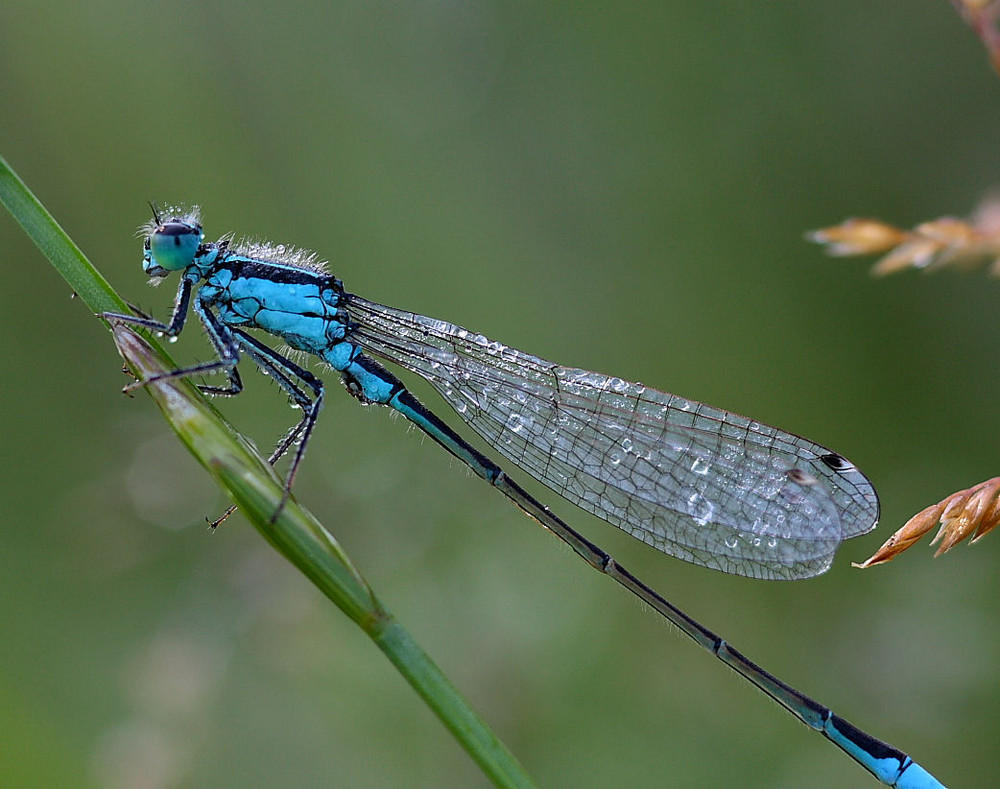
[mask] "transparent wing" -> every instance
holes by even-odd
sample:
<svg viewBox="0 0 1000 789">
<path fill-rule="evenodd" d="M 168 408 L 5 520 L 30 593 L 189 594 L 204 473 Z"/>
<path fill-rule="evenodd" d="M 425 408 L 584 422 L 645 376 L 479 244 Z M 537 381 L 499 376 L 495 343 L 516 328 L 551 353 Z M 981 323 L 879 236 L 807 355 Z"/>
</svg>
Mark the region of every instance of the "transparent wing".
<svg viewBox="0 0 1000 789">
<path fill-rule="evenodd" d="M 366 351 L 423 376 L 465 421 L 495 449 L 563 497 L 667 554 L 724 572 L 767 579 L 795 579 L 825 572 L 841 542 L 875 528 L 879 508 L 877 496 L 869 480 L 843 457 L 805 439 L 747 418 L 614 377 L 556 365 L 446 322 L 391 308 L 348 294 L 348 311 L 357 323 L 354 338 Z"/>
</svg>

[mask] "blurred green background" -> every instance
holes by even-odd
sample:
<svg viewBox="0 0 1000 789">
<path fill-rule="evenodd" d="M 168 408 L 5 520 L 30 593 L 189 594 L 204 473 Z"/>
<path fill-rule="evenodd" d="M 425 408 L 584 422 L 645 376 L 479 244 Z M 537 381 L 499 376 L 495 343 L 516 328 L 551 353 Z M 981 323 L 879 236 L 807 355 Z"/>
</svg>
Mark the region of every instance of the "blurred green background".
<svg viewBox="0 0 1000 789">
<path fill-rule="evenodd" d="M 882 528 L 843 547 L 835 567 L 819 580 L 784 584 L 735 579 L 665 558 L 547 494 L 543 499 L 676 603 L 772 671 L 879 737 L 909 752 L 954 787 L 997 783 L 1000 540 L 933 560 L 925 545 L 879 571 L 850 569 L 916 510 L 997 473 L 998 284 L 979 274 L 868 278 L 866 261 L 832 261 L 802 240 L 803 232 L 860 213 L 904 224 L 968 210 L 999 178 L 1000 85 L 979 44 L 944 0 L 670 3 L 438 2 L 59 3 L 19 0 L 0 4 L 0 150 L 121 294 L 165 317 L 174 288 L 146 289 L 134 229 L 148 218 L 147 200 L 202 204 L 209 238 L 231 231 L 317 249 L 353 292 L 459 323 L 551 360 L 620 375 L 775 423 L 842 451 L 874 478 L 883 499 Z M 7 215 L 0 217 L 3 472 L 0 538 L 0 778 L 4 786 L 184 787 L 309 786 L 485 786 L 485 780 L 378 651 L 236 517 L 214 536 L 203 525 L 226 504 L 144 397 L 122 398 L 123 375 L 111 341 Z M 382 410 L 361 410 L 330 378 L 331 395 L 296 492 L 330 528 L 388 603 L 545 787 L 875 786 L 862 770 L 586 566 L 430 443 Z M 220 406 L 265 449 L 295 418 L 277 391 L 248 372 L 247 396 Z M 205 357 L 205 341 L 191 330 L 176 347 L 179 358 Z M 436 410 L 448 409 L 422 386 L 413 386 Z"/>
</svg>

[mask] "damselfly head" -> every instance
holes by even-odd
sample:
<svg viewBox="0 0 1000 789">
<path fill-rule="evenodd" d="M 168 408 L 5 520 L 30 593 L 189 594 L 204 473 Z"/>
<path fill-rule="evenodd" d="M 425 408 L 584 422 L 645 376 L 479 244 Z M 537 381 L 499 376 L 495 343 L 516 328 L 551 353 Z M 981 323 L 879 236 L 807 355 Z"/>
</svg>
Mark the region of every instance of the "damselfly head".
<svg viewBox="0 0 1000 789">
<path fill-rule="evenodd" d="M 192 263 L 204 237 L 200 220 L 200 213 L 197 207 L 183 210 L 173 209 L 163 213 L 151 205 L 153 212 L 153 220 L 145 224 L 140 230 L 144 237 L 143 267 L 147 274 L 156 280 L 165 277 L 171 272 L 182 270 Z"/>
</svg>

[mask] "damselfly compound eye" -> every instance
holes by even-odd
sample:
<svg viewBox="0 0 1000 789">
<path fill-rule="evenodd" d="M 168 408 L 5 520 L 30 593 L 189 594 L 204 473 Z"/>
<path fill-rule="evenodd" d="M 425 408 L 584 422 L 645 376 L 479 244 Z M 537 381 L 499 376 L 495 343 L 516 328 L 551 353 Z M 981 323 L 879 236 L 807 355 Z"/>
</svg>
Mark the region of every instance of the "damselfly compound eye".
<svg viewBox="0 0 1000 789">
<path fill-rule="evenodd" d="M 202 229 L 199 224 L 177 220 L 169 220 L 155 228 L 147 238 L 148 254 L 147 273 L 163 275 L 167 272 L 182 270 L 191 264 L 203 239 Z"/>
</svg>

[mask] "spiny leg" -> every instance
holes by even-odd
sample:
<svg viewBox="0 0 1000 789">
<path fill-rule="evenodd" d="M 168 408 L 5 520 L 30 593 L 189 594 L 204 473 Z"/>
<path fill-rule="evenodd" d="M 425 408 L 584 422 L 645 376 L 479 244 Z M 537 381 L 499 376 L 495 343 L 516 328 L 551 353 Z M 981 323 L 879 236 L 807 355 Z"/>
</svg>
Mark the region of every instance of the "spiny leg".
<svg viewBox="0 0 1000 789">
<path fill-rule="evenodd" d="M 305 452 L 306 447 L 323 405 L 325 388 L 321 380 L 289 359 L 240 329 L 233 329 L 236 340 L 261 369 L 273 376 L 293 401 L 305 413 L 299 423 L 274 450 L 272 463 L 276 461 L 286 453 L 301 433 L 301 438 L 291 464 L 285 486 L 290 488 Z M 296 379 L 312 391 L 312 398 L 296 383 Z"/>
<path fill-rule="evenodd" d="M 179 335 L 183 328 L 187 317 L 192 289 L 192 283 L 183 277 L 179 284 L 171 317 L 170 324 L 165 324 L 153 318 L 131 304 L 127 305 L 137 314 L 132 315 L 110 312 L 103 312 L 96 315 L 110 321 L 120 323 L 128 323 L 150 329 L 172 337 Z"/>
<path fill-rule="evenodd" d="M 226 386 L 200 385 L 199 389 L 207 394 L 231 396 L 241 393 L 243 387 L 236 365 L 239 358 L 239 350 L 230 329 L 206 306 L 196 299 L 194 308 L 218 357 L 214 360 L 178 369 L 127 385 L 123 390 L 127 394 L 154 381 L 225 372 L 229 381 Z M 178 336 L 184 327 L 190 302 L 192 283 L 182 279 L 175 301 L 170 323 L 166 324 L 149 318 L 115 313 L 100 313 L 99 316 L 109 321 L 139 326 L 172 337 Z"/>
<path fill-rule="evenodd" d="M 282 500 L 271 519 L 272 524 L 280 513 L 289 497 L 294 478 L 304 456 L 305 450 L 323 404 L 324 385 L 317 377 L 242 330 L 233 328 L 234 340 L 265 374 L 273 378 L 289 397 L 303 412 L 302 418 L 279 442 L 268 458 L 269 464 L 273 465 L 288 452 L 293 445 L 297 445 L 289 470 L 285 478 Z M 216 520 L 209 523 L 213 530 L 236 511 L 237 507 L 233 505 Z M 313 398 L 309 396 L 296 380 L 301 382 L 313 392 Z"/>
</svg>

